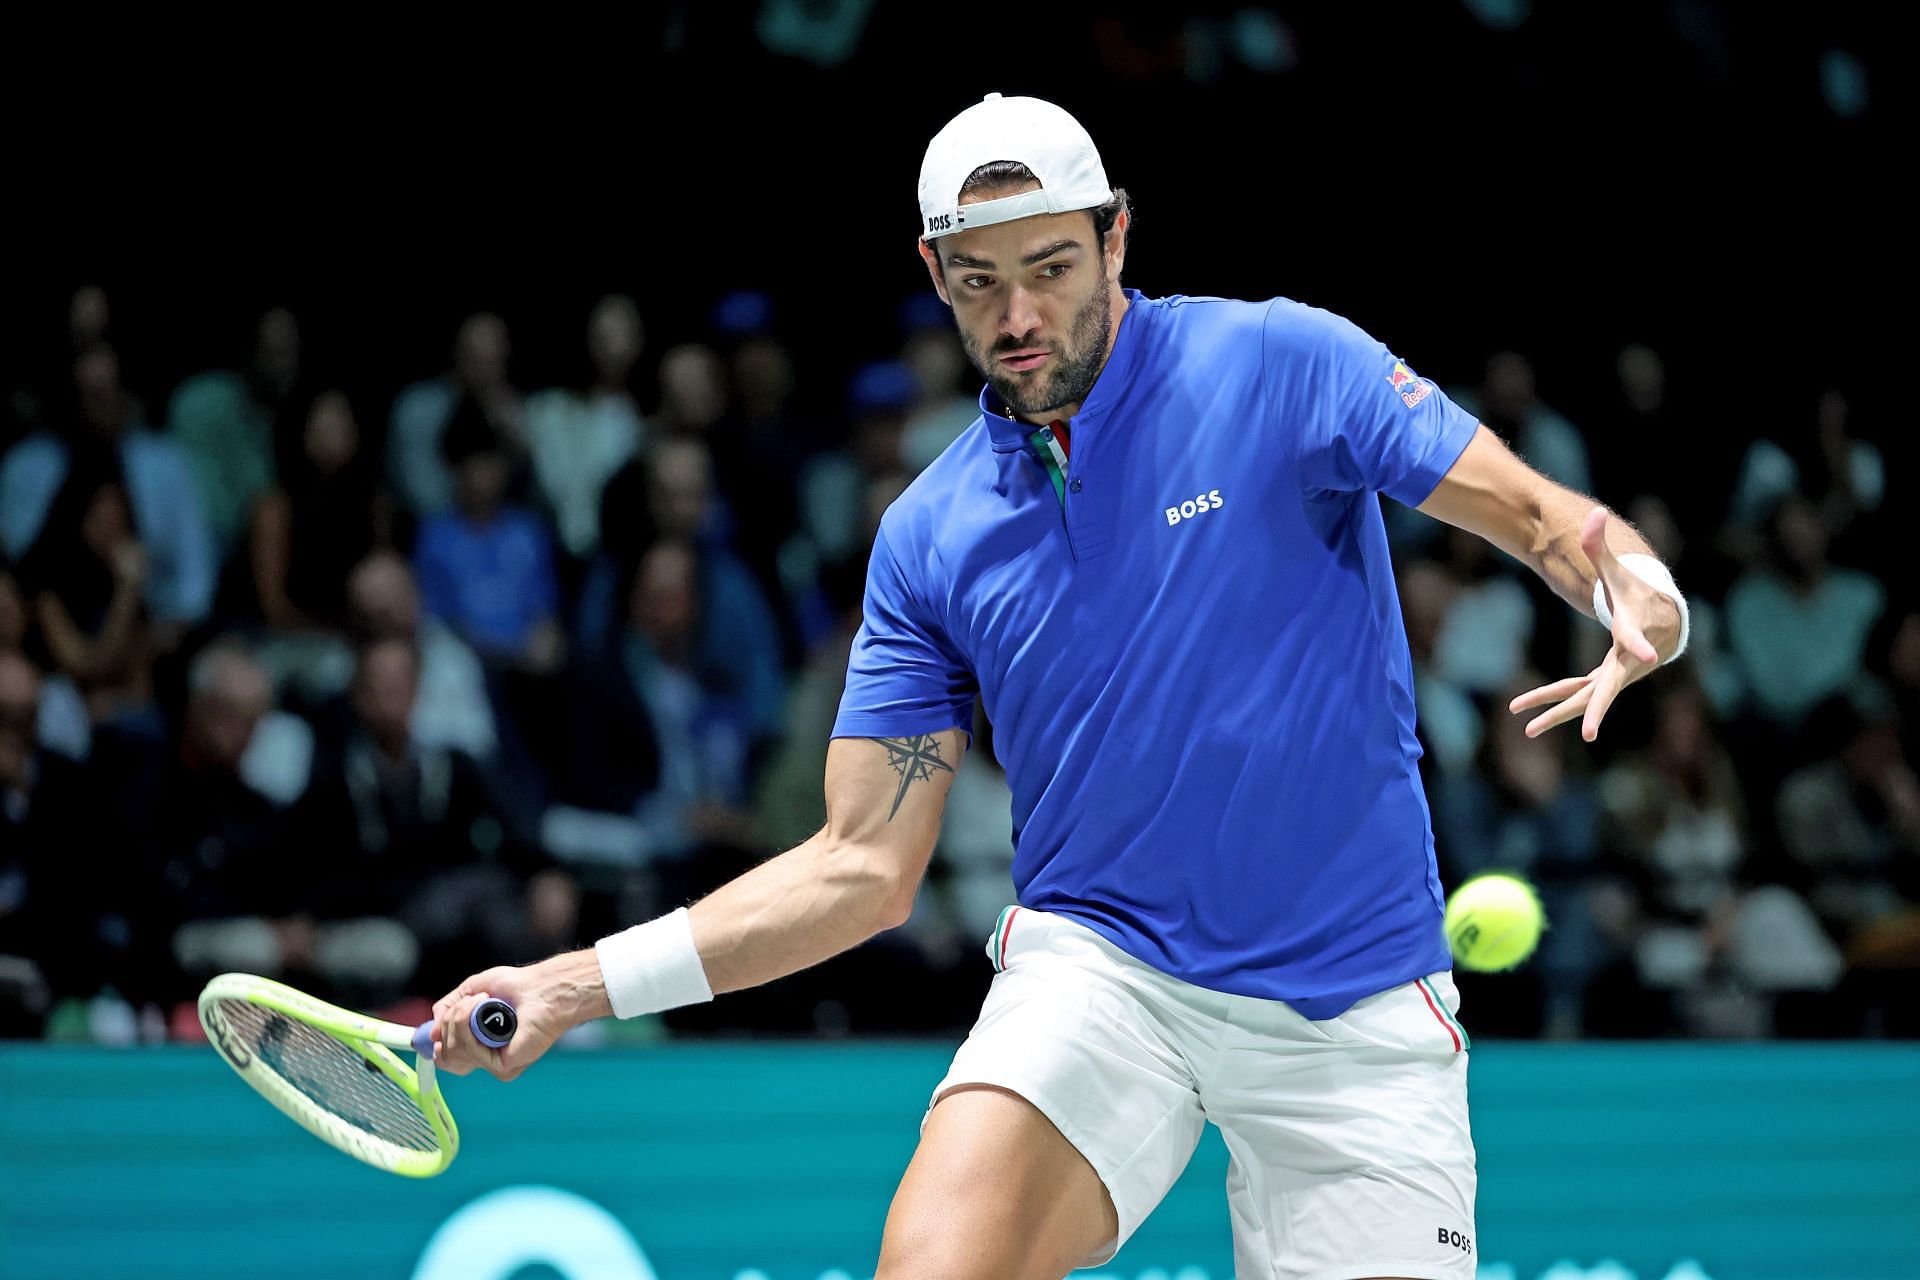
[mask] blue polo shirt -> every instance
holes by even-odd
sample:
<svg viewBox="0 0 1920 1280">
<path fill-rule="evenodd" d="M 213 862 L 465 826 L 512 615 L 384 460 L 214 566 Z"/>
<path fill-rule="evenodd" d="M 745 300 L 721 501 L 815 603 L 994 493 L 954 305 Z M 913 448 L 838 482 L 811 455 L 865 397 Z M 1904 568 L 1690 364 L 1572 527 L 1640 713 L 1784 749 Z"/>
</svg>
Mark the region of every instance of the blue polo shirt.
<svg viewBox="0 0 1920 1280">
<path fill-rule="evenodd" d="M 1131 290 L 1112 353 L 1070 429 L 1071 447 L 1058 488 L 1031 425 L 1001 416 L 985 391 L 981 415 L 885 511 L 870 559 L 864 607 L 832 736 L 901 737 L 970 727 L 973 696 L 980 694 L 1012 789 L 1013 878 L 1021 905 L 1074 917 L 1156 969 L 1208 989 L 1286 1001 L 1312 1020 L 1334 1017 L 1358 999 L 1450 966 L 1427 804 L 1419 778 L 1412 673 L 1377 493 L 1417 506 L 1472 439 L 1477 421 L 1348 320 L 1287 299 L 1147 298 Z"/>
</svg>

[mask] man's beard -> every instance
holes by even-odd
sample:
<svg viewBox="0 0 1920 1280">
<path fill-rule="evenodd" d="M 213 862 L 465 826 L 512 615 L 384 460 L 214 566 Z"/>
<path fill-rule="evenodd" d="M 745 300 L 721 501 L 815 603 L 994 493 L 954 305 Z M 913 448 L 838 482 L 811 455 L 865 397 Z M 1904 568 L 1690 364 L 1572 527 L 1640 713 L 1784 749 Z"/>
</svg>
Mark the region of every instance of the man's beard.
<svg viewBox="0 0 1920 1280">
<path fill-rule="evenodd" d="M 1111 297 L 1104 281 L 1075 316 L 1065 347 L 1051 347 L 1052 366 L 1044 377 L 1024 379 L 1002 373 L 998 354 L 1036 345 L 1018 338 L 1001 338 L 990 352 L 983 352 L 971 335 L 962 332 L 963 343 L 972 362 L 985 376 L 993 392 L 1014 414 L 1037 414 L 1063 406 L 1084 403 L 1106 359 L 1111 333 Z"/>
</svg>

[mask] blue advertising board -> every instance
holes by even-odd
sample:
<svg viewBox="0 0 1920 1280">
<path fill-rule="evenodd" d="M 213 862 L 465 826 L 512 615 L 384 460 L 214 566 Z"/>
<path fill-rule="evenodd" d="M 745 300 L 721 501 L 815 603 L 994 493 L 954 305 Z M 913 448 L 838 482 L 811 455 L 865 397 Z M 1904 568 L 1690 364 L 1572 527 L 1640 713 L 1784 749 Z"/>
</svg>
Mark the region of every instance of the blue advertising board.
<svg viewBox="0 0 1920 1280">
<path fill-rule="evenodd" d="M 510 1086 L 476 1076 L 445 1082 L 463 1137 L 462 1154 L 443 1176 L 415 1183 L 360 1165 L 295 1128 L 204 1049 L 105 1050 L 33 1045 L 0 1046 L 0 1280 L 256 1275 L 333 1280 L 860 1280 L 871 1275 L 887 1203 L 913 1147 L 927 1093 L 945 1069 L 951 1045 L 737 1043 L 557 1053 Z M 1920 1046 L 1522 1044 L 1477 1041 L 1469 1080 L 1479 1164 L 1479 1275 L 1504 1280 L 1909 1280 L 1920 1276 Z M 1226 1152 L 1211 1130 L 1182 1181 L 1121 1255 L 1097 1274 L 1113 1280 L 1225 1280 L 1233 1273 L 1224 1195 Z"/>
</svg>

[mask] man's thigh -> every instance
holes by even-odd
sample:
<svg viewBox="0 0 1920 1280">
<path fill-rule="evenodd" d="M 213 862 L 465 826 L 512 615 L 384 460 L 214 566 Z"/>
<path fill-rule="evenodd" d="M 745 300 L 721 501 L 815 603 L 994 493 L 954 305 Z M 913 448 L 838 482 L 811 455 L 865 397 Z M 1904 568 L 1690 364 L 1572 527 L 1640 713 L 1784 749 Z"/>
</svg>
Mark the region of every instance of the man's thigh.
<svg viewBox="0 0 1920 1280">
<path fill-rule="evenodd" d="M 889 1220 L 886 1276 L 1059 1276 L 1071 1268 L 1096 1265 L 1112 1257 L 1165 1195 L 1187 1163 L 1204 1127 L 1190 1056 L 1213 1026 L 1207 1019 L 1167 998 L 1160 979 L 1083 926 L 1043 912 L 1010 909 L 992 941 L 996 975 L 980 1017 L 934 1093 L 919 1149 Z M 910 1250 L 932 1250 L 919 1268 L 903 1263 Z"/>
<path fill-rule="evenodd" d="M 1057 1280 L 1115 1238 L 1117 1215 L 1104 1185 L 1088 1161 L 1039 1110 L 1013 1092 L 990 1086 L 963 1086 L 946 1094 L 933 1108 L 888 1215 L 877 1280 Z"/>
<path fill-rule="evenodd" d="M 1474 1215 L 1477 1175 L 1467 1107 L 1468 1041 L 1457 1025 L 1458 993 L 1445 973 L 1371 997 L 1337 1018 L 1309 1024 L 1292 1017 L 1263 1028 L 1251 1007 L 1204 1089 L 1208 1115 L 1220 1127 L 1230 1154 L 1228 1192 L 1239 1280 L 1359 1280 L 1380 1277 L 1468 1280 L 1477 1272 Z"/>
</svg>

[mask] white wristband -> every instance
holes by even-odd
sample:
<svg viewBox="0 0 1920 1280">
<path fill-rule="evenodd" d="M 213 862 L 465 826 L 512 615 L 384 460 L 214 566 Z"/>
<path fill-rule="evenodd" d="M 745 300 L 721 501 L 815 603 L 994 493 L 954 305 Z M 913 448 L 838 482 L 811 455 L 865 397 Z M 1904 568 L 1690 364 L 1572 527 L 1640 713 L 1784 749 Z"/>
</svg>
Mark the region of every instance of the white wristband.
<svg viewBox="0 0 1920 1280">
<path fill-rule="evenodd" d="M 689 911 L 682 907 L 669 914 L 598 940 L 595 946 L 609 1002 L 616 1017 L 628 1018 L 712 1000 L 713 994 L 693 939 Z"/>
<path fill-rule="evenodd" d="M 1680 637 L 1675 651 L 1663 661 L 1662 666 L 1677 659 L 1687 650 L 1690 630 L 1689 612 L 1687 603 L 1666 566 L 1655 557 L 1641 553 L 1624 553 L 1617 556 L 1618 563 L 1649 586 L 1670 598 L 1676 606 L 1680 617 Z M 1602 625 L 1611 630 L 1612 618 L 1603 581 L 1595 579 L 1593 601 L 1596 616 Z"/>
</svg>

